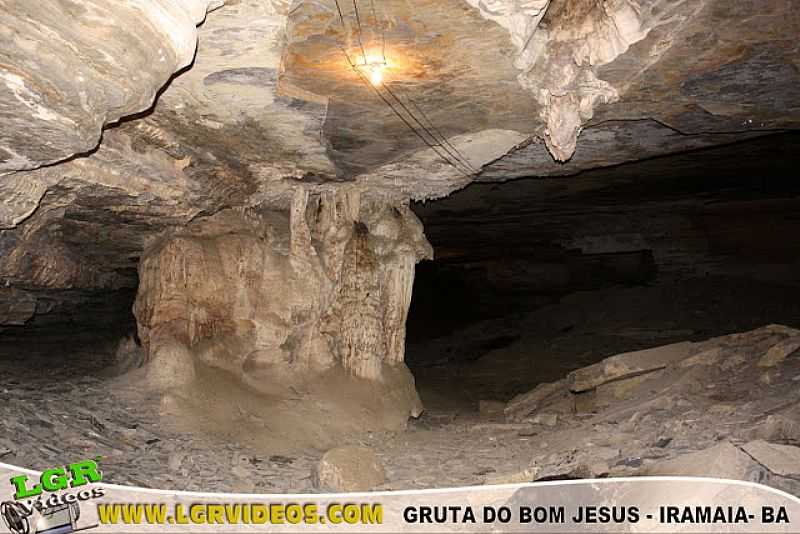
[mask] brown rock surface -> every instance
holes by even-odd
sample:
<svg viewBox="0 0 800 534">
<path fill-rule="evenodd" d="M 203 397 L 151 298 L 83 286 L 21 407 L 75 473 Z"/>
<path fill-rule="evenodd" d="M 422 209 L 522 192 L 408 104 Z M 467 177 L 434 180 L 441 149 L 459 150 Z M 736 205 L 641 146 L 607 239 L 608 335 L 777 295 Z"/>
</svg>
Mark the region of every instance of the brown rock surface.
<svg viewBox="0 0 800 534">
<path fill-rule="evenodd" d="M 664 368 L 689 356 L 692 350 L 692 344 L 688 342 L 684 342 L 655 348 L 617 355 L 606 359 L 594 365 L 580 369 L 570 374 L 568 378 L 568 386 L 570 390 L 576 393 L 593 389 L 604 384 L 653 372 Z"/>
<path fill-rule="evenodd" d="M 657 463 L 647 469 L 647 475 L 682 476 L 701 476 L 756 481 L 760 480 L 759 471 L 764 469 L 749 456 L 739 448 L 729 443 L 725 442 L 700 451 L 678 456 L 672 459 Z"/>
<path fill-rule="evenodd" d="M 779 364 L 789 356 L 799 350 L 800 350 L 800 336 L 795 336 L 781 341 L 775 345 L 769 348 L 765 355 L 759 360 L 758 365 L 761 367 L 773 367 Z"/>
<path fill-rule="evenodd" d="M 191 384 L 195 377 L 195 362 L 228 372 L 249 388 L 269 396 L 286 397 L 322 383 L 329 384 L 337 372 L 374 384 L 378 395 L 383 391 L 384 398 L 361 399 L 372 406 L 385 406 L 386 414 L 371 421 L 364 417 L 364 426 L 403 426 L 407 417 L 422 413 L 411 376 L 404 364 L 405 321 L 410 301 L 415 262 L 432 254 L 414 215 L 404 206 L 394 206 L 361 198 L 358 194 L 330 194 L 310 199 L 304 190 L 297 189 L 289 212 L 226 211 L 152 244 L 140 267 L 140 288 L 135 306 L 141 340 L 148 355 L 147 374 L 153 384 L 165 389 Z M 352 401 L 352 417 L 358 417 L 358 402 Z M 349 392 L 340 390 L 337 395 L 348 402 Z"/>
<path fill-rule="evenodd" d="M 797 478 L 800 474 L 800 447 L 772 443 L 762 440 L 758 440 L 745 444 L 741 449 L 759 463 L 777 475 L 788 477 Z"/>
<path fill-rule="evenodd" d="M 797 126 L 797 47 L 798 17 L 790 0 L 778 0 L 762 6 L 743 1 L 655 2 L 636 10 L 628 0 L 582 2 L 428 0 L 414 3 L 386 0 L 363 20 L 368 47 L 386 38 L 389 87 L 454 146 L 477 173 L 463 173 L 442 162 L 347 66 L 341 47 L 357 58 L 354 11 L 345 9 L 342 22 L 331 5 L 302 1 L 293 8 L 284 0 L 223 2 L 203 0 L 141 0 L 129 5 L 97 0 L 79 6 L 58 0 L 36 3 L 8 0 L 0 4 L 3 27 L 16 29 L 1 34 L 0 110 L 5 126 L 0 138 L 0 276 L 20 288 L 54 292 L 74 288 L 133 288 L 132 267 L 150 238 L 227 207 L 282 206 L 298 181 L 315 194 L 348 182 L 362 190 L 381 191 L 404 200 L 438 198 L 475 180 L 496 181 L 526 175 L 563 175 L 666 153 L 727 143 Z M 51 250 L 41 261 L 19 261 L 34 251 Z"/>
<path fill-rule="evenodd" d="M 416 261 L 431 253 L 408 201 L 440 198 L 475 181 L 502 181 L 521 176 L 571 175 L 586 169 L 737 141 L 799 127 L 798 35 L 800 18 L 792 0 L 757 3 L 740 0 L 654 1 L 640 7 L 628 0 L 494 0 L 382 0 L 378 9 L 364 16 L 361 36 L 354 9 L 338 14 L 331 3 L 251 0 L 19 1 L 0 2 L 0 299 L 0 325 L 14 327 L 74 311 L 139 289 L 136 310 L 151 382 L 167 389 L 203 379 L 207 366 L 264 393 L 286 395 L 291 388 L 320 387 L 340 377 L 364 382 L 371 396 L 382 392 L 393 426 L 421 410 L 404 359 L 405 324 Z M 698 257 L 720 260 L 706 240 L 705 219 L 726 211 L 665 217 L 657 229 L 646 203 L 633 224 L 650 225 L 654 251 L 677 273 L 699 268 Z M 675 347 L 619 356 L 571 377 L 569 390 L 584 391 L 669 366 L 684 350 Z M 387 66 L 382 98 L 353 71 L 342 51 L 358 61 L 358 36 L 367 41 L 362 60 L 386 42 Z M 771 354 L 765 362 L 784 366 L 794 345 L 773 331 L 720 364 L 745 368 L 755 353 Z M 517 227 L 559 240 L 563 249 L 605 250 L 590 231 L 570 241 L 543 210 L 543 218 Z M 708 251 L 675 254 L 663 239 L 675 227 L 685 228 L 692 246 Z M 509 411 L 526 418 L 544 402 L 537 393 Z M 645 236 L 614 233 L 635 253 Z M 697 386 L 698 365 L 684 369 Z M 793 243 L 778 243 L 784 254 L 791 254 Z M 626 400 L 629 393 L 616 390 L 609 396 Z M 773 372 L 769 386 L 786 378 Z M 401 109 L 416 110 L 404 122 Z M 763 140 L 768 160 L 772 138 Z"/>
<path fill-rule="evenodd" d="M 385 482 L 385 474 L 383 466 L 374 451 L 365 447 L 351 447 L 334 448 L 324 454 L 314 471 L 315 486 L 320 489 L 336 492 L 362 492 L 371 490 Z"/>
</svg>

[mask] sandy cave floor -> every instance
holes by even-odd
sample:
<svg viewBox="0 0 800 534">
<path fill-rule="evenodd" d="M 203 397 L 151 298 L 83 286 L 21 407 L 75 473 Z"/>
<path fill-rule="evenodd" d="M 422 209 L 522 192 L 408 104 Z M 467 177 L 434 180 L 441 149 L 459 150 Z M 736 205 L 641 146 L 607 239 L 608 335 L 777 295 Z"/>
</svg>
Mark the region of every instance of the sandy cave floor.
<svg viewBox="0 0 800 534">
<path fill-rule="evenodd" d="M 556 406 L 542 408 L 543 417 L 506 421 L 502 414 L 478 411 L 478 399 L 505 400 L 542 382 L 556 381 L 572 370 L 617 353 L 690 339 L 696 341 L 776 322 L 800 327 L 800 290 L 764 284 L 742 284 L 734 280 L 704 281 L 573 294 L 552 307 L 509 318 L 486 321 L 420 346 L 409 343 L 409 359 L 428 362 L 414 369 L 427 411 L 404 432 L 353 436 L 349 443 L 373 447 L 386 466 L 387 483 L 379 489 L 406 489 L 511 482 L 537 479 L 644 474 L 671 458 L 729 443 L 738 448 L 757 438 L 798 446 L 800 419 L 800 357 L 795 352 L 774 368 L 764 369 L 756 364 L 764 349 L 791 334 L 759 333 L 709 343 L 723 352 L 718 361 L 681 366 L 634 385 L 632 395 L 594 413 L 568 413 Z M 264 447 L 264 429 L 251 431 L 260 414 L 244 411 L 233 415 L 235 433 L 189 432 L 171 416 L 159 415 L 171 409 L 159 396 L 146 393 L 126 376 L 110 378 L 104 374 L 112 363 L 115 341 L 82 345 L 64 357 L 64 339 L 40 340 L 36 352 L 13 342 L 3 343 L 0 355 L 0 462 L 40 469 L 100 455 L 107 482 L 168 489 L 267 493 L 313 492 L 311 471 L 324 450 L 282 450 Z M 476 350 L 508 329 L 514 341 L 490 350 Z M 763 469 L 755 473 L 718 473 L 769 481 L 771 474 Z M 442 355 L 437 362 L 421 352 L 427 350 Z M 471 355 L 466 361 L 456 361 L 458 353 Z"/>
<path fill-rule="evenodd" d="M 0 365 L 0 462 L 38 469 L 100 455 L 106 482 L 159 488 L 201 491 L 278 493 L 313 492 L 311 469 L 324 451 L 269 452 L 262 449 L 247 432 L 233 437 L 203 433 L 186 433 L 174 420 L 167 424 L 159 413 L 162 409 L 161 396 L 149 394 L 119 378 L 110 379 L 97 372 L 97 363 L 108 358 L 107 352 L 93 353 L 72 354 L 81 365 L 54 365 L 48 354 L 26 354 L 27 365 L 23 367 L 4 359 Z M 478 414 L 462 416 L 432 410 L 411 425 L 407 432 L 395 434 L 379 433 L 365 435 L 351 441 L 375 448 L 386 464 L 389 483 L 387 489 L 432 487 L 444 483 L 458 485 L 480 483 L 482 475 L 491 470 L 492 465 L 516 466 L 514 458 L 523 458 L 530 438 L 520 438 L 513 432 L 502 432 L 500 439 L 492 425 L 475 429 L 482 421 Z M 247 423 L 248 414 L 237 414 L 236 419 Z"/>
</svg>

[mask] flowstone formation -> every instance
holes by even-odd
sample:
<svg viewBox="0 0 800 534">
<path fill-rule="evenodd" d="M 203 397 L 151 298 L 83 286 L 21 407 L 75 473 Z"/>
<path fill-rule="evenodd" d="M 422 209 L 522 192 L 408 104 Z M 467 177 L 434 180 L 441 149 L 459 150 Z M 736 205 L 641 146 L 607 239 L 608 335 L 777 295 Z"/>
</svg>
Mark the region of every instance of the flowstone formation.
<svg viewBox="0 0 800 534">
<path fill-rule="evenodd" d="M 409 416 L 418 416 L 422 409 L 412 377 L 404 363 L 405 322 L 411 298 L 415 262 L 433 255 L 418 220 L 406 205 L 362 197 L 355 189 L 311 195 L 299 187 L 291 197 L 287 211 L 230 209 L 197 222 L 154 243 L 145 252 L 140 268 L 140 287 L 135 307 L 140 336 L 147 355 L 146 376 L 150 383 L 166 391 L 193 384 L 199 368 L 223 369 L 248 388 L 277 399 L 298 396 L 313 390 L 315 402 L 325 398 L 325 410 L 361 418 L 364 427 L 393 428 L 402 427 Z"/>
<path fill-rule="evenodd" d="M 478 8 L 483 16 L 508 30 L 516 51 L 514 66 L 520 71 L 518 82 L 534 93 L 541 107 L 540 118 L 544 125 L 541 136 L 554 159 L 561 162 L 571 159 L 576 150 L 578 138 L 585 123 L 593 118 L 596 105 L 620 101 L 619 88 L 597 77 L 598 68 L 611 63 L 629 50 L 631 46 L 646 38 L 653 29 L 662 26 L 679 27 L 702 7 L 702 3 L 654 1 L 643 5 L 631 0 L 572 0 L 552 3 L 548 0 L 465 0 L 472 6 Z M 649 50 L 648 63 L 654 63 L 669 46 L 669 41 Z"/>
</svg>

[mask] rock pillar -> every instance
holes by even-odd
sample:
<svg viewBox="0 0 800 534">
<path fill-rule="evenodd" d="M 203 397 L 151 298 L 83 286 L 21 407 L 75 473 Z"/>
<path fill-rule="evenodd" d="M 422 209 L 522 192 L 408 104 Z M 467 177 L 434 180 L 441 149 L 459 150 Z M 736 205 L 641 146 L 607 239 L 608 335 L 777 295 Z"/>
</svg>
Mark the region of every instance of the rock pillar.
<svg viewBox="0 0 800 534">
<path fill-rule="evenodd" d="M 163 389 L 191 386 L 199 366 L 229 372 L 248 388 L 278 398 L 313 390 L 334 380 L 365 389 L 364 403 L 375 403 L 374 394 L 391 404 L 395 421 L 403 420 L 422 411 L 410 374 L 403 361 L 406 319 L 410 302 L 416 262 L 433 254 L 419 221 L 406 205 L 364 198 L 356 191 L 324 193 L 312 196 L 298 188 L 285 211 L 261 210 L 228 210 L 196 222 L 152 244 L 145 253 L 140 264 L 140 287 L 134 309 L 141 339 L 148 355 L 147 376 L 151 383 Z"/>
</svg>

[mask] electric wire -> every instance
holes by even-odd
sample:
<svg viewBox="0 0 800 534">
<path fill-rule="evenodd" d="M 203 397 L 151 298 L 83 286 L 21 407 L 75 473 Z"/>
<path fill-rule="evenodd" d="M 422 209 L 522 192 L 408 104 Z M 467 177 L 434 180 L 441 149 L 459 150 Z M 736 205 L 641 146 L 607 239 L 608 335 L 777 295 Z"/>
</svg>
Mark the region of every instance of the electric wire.
<svg viewBox="0 0 800 534">
<path fill-rule="evenodd" d="M 347 27 L 344 18 L 342 10 L 338 0 L 334 0 L 342 26 L 343 26 L 343 30 L 347 33 Z M 349 61 L 349 56 L 348 59 Z"/>
<path fill-rule="evenodd" d="M 386 46 L 386 29 L 384 25 L 380 24 L 381 33 L 382 51 L 382 58 L 385 65 L 386 62 L 386 56 L 385 52 Z M 378 26 L 379 22 L 376 9 L 374 0 L 370 0 L 370 4 L 372 9 L 373 19 L 375 21 L 375 25 Z"/>
<path fill-rule="evenodd" d="M 376 94 L 392 111 L 414 134 L 422 140 L 424 144 L 433 150 L 435 154 L 447 164 L 455 169 L 460 173 L 469 178 L 472 174 L 464 171 L 450 160 L 447 156 L 442 154 L 435 143 L 434 145 L 412 125 L 407 118 L 402 115 L 389 99 L 388 99 L 367 79 L 365 75 L 356 68 L 353 68 L 364 83 L 372 89 Z"/>
<path fill-rule="evenodd" d="M 451 157 L 466 169 L 467 174 L 475 174 L 476 171 L 469 162 L 447 139 L 433 124 L 420 108 L 414 102 L 414 105 L 417 109 L 424 117 L 437 134 L 434 134 L 429 127 L 424 124 L 402 101 L 391 89 L 388 84 L 384 84 L 384 88 L 387 92 L 420 127 L 434 142 L 434 144 L 440 147 Z M 377 15 L 375 8 L 374 0 L 370 0 L 376 26 L 377 24 Z M 360 21 L 357 3 L 353 0 L 354 7 L 356 14 L 356 20 Z M 360 22 L 358 28 L 360 34 L 363 30 Z M 383 40 L 385 44 L 385 32 L 383 32 Z M 361 35 L 358 41 L 362 41 Z M 385 52 L 384 54 L 384 63 L 385 61 Z"/>
<path fill-rule="evenodd" d="M 459 160 L 474 172 L 478 172 L 476 170 L 463 153 L 459 151 L 439 129 L 435 125 L 421 107 L 411 98 L 407 97 L 409 101 L 412 105 L 427 122 L 430 129 L 439 136 L 439 137 L 445 144 L 448 147 L 455 153 Z"/>
<path fill-rule="evenodd" d="M 421 133 L 375 85 L 371 83 L 352 60 L 346 50 L 339 46 L 348 63 L 361 80 L 388 106 L 395 115 L 441 159 L 447 164 L 468 178 L 474 176 L 477 172 L 461 153 L 436 129 L 440 139 L 413 113 L 391 89 L 387 84 L 382 85 L 385 90 L 420 128 L 433 140 L 432 142 Z M 368 64 L 362 38 L 362 28 L 356 0 L 353 0 L 353 4 L 358 28 L 357 36 L 364 60 L 364 65 Z M 338 0 L 334 0 L 343 29 L 347 32 L 347 26 Z M 409 99 L 419 112 L 424 116 L 426 121 L 435 129 L 433 124 L 416 103 Z M 374 4 L 371 0 L 374 15 L 375 17 Z M 384 51 L 385 49 L 385 31 L 384 33 Z M 442 145 L 442 139 L 446 145 Z"/>
<path fill-rule="evenodd" d="M 433 133 L 403 102 L 391 89 L 388 84 L 384 84 L 384 88 L 387 92 L 394 100 L 433 141 L 432 143 L 439 147 L 460 166 L 462 171 L 465 171 L 465 174 L 474 174 L 474 171 L 467 161 L 466 163 L 460 159 L 458 155 L 442 143 L 442 140 Z"/>
<path fill-rule="evenodd" d="M 357 33 L 357 38 L 361 49 L 365 65 L 367 62 L 366 54 L 361 37 L 361 32 L 360 30 L 361 26 L 360 21 L 358 18 L 358 13 L 357 9 L 356 0 L 353 0 L 354 7 L 356 8 L 356 18 L 358 23 L 359 29 Z M 347 24 L 346 24 L 344 16 L 339 0 L 334 0 L 336 7 L 344 32 L 347 34 L 348 32 Z M 352 65 L 349 55 L 345 52 L 349 63 Z M 351 33 L 355 33 L 357 32 L 349 32 Z"/>
<path fill-rule="evenodd" d="M 469 163 L 456 151 L 454 152 L 442 143 L 441 139 L 438 137 L 424 124 L 419 119 L 402 101 L 391 89 L 388 84 L 384 84 L 384 88 L 386 91 L 398 104 L 419 126 L 426 133 L 434 140 L 435 144 L 442 148 L 446 152 L 466 170 L 468 175 L 475 172 Z M 440 137 L 444 140 L 444 135 Z"/>
<path fill-rule="evenodd" d="M 356 20 L 358 29 L 357 34 L 358 39 L 365 65 L 367 64 L 367 58 L 362 38 L 362 34 L 363 34 L 361 22 L 357 2 L 357 0 L 352 0 Z"/>
</svg>

